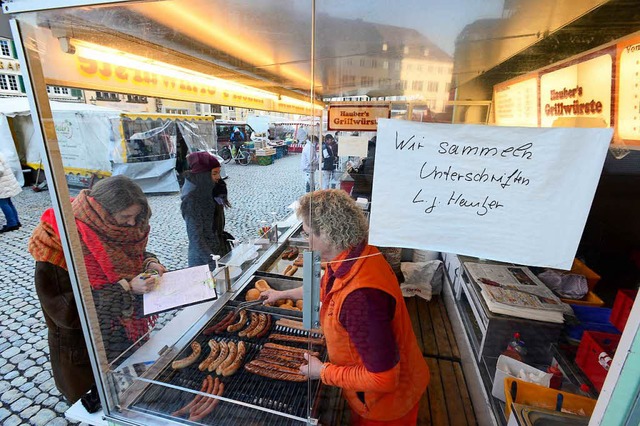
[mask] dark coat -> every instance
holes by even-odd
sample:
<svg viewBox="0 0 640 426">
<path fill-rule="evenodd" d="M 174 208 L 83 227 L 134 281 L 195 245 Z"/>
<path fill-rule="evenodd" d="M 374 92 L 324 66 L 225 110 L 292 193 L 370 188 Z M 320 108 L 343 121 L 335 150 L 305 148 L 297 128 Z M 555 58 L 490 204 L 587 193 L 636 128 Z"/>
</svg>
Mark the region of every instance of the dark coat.
<svg viewBox="0 0 640 426">
<path fill-rule="evenodd" d="M 214 198 L 214 191 L 219 192 L 220 186 L 224 186 L 226 195 L 226 184 L 221 180 L 215 187 L 208 172 L 187 175 L 182 191 L 181 212 L 186 225 L 189 242 L 188 251 L 188 263 L 189 267 L 207 264 L 212 265 L 211 254 L 215 254 L 222 257 L 230 251 L 229 235 L 224 232 L 225 224 L 225 203 L 226 199 Z"/>
<path fill-rule="evenodd" d="M 47 262 L 36 261 L 35 270 L 35 286 L 47 326 L 51 366 L 56 387 L 68 401 L 72 404 L 89 391 L 95 381 L 75 299 L 69 275 L 65 269 Z M 139 308 L 142 301 L 141 297 L 133 297 L 118 284 L 104 286 L 100 291 L 91 289 L 108 361 L 111 362 L 133 343 L 127 339 L 125 331 L 118 323 L 123 311 L 131 311 L 135 303 Z"/>
</svg>

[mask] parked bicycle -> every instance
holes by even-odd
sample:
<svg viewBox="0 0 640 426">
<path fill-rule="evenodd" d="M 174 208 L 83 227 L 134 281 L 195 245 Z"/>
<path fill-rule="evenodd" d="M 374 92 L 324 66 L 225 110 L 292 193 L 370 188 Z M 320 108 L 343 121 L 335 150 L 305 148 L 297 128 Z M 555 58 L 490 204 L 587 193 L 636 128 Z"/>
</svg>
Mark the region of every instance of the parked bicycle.
<svg viewBox="0 0 640 426">
<path fill-rule="evenodd" d="M 251 154 L 248 149 L 242 146 L 238 149 L 233 148 L 233 149 L 229 146 L 224 146 L 220 151 L 220 155 L 223 159 L 223 162 L 226 164 L 233 160 L 238 164 L 244 165 L 248 165 L 251 159 Z"/>
</svg>

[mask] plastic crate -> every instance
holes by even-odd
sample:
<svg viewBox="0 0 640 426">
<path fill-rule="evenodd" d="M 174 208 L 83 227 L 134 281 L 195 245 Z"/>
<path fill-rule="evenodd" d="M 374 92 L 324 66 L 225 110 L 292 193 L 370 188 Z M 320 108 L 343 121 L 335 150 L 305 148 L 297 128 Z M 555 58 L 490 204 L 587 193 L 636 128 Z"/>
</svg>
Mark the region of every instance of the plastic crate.
<svg viewBox="0 0 640 426">
<path fill-rule="evenodd" d="M 598 274 L 589 268 L 588 266 L 578 259 L 574 259 L 572 267 L 570 272 L 574 274 L 583 275 L 587 279 L 587 283 L 590 291 L 592 290 L 601 278 Z"/>
<path fill-rule="evenodd" d="M 608 321 L 611 314 L 611 310 L 612 309 L 588 306 L 574 305 L 572 308 L 579 323 L 574 325 L 565 325 L 565 331 L 568 338 L 574 341 L 580 341 L 585 330 L 617 334 L 618 330 Z"/>
<path fill-rule="evenodd" d="M 257 155 L 256 157 L 256 161 L 258 165 L 260 165 L 264 166 L 273 164 L 273 156 L 271 155 L 263 156 L 265 155 Z"/>
<path fill-rule="evenodd" d="M 622 331 L 625 327 L 636 297 L 639 290 L 620 289 L 617 293 L 612 310 L 611 311 L 610 321 L 618 330 Z"/>
<path fill-rule="evenodd" d="M 512 402 L 551 410 L 555 410 L 583 416 L 590 416 L 594 409 L 597 400 L 583 396 L 548 388 L 509 377 L 504 378 L 504 384 L 506 404 L 505 409 L 505 415 L 508 419 L 510 415 Z M 561 402 L 561 408 L 557 407 Z"/>
<path fill-rule="evenodd" d="M 608 372 L 609 366 L 617 348 L 620 338 L 620 334 L 605 333 L 593 331 L 585 331 L 577 351 L 575 362 L 589 379 L 597 390 L 600 391 Z"/>
<path fill-rule="evenodd" d="M 590 290 L 587 294 L 583 299 L 571 299 L 561 298 L 562 301 L 571 305 L 578 305 L 596 307 L 600 307 L 604 306 L 605 302 L 592 291 Z"/>
</svg>

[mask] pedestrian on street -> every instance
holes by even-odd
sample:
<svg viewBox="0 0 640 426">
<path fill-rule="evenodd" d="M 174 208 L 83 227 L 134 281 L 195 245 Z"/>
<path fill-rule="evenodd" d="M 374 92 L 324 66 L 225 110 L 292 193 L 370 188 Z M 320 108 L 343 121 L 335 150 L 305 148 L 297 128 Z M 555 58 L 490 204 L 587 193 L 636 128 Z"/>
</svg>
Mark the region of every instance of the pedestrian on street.
<svg viewBox="0 0 640 426">
<path fill-rule="evenodd" d="M 318 169 L 319 162 L 318 153 L 318 145 L 319 139 L 316 135 L 312 135 L 310 141 L 307 142 L 303 148 L 301 158 L 301 169 L 305 176 L 306 192 L 310 192 L 315 190 L 315 173 Z"/>
<path fill-rule="evenodd" d="M 300 367 L 300 372 L 312 379 L 319 379 L 326 385 L 340 387 L 351 409 L 351 424 L 361 426 L 377 425 L 398 426 L 416 425 L 420 400 L 430 380 L 430 373 L 417 342 L 403 296 L 393 271 L 378 249 L 367 244 L 368 226 L 363 212 L 345 191 L 333 189 L 319 191 L 301 196 L 296 213 L 309 237 L 310 249 L 320 253 L 320 260 L 328 263 L 320 284 L 320 323 L 325 336 L 329 361 L 324 363 L 310 354 L 303 355 L 308 362 Z M 291 290 L 268 290 L 261 293 L 264 302 L 273 304 L 282 298 L 301 299 L 303 290 L 299 287 Z"/>
<path fill-rule="evenodd" d="M 214 267 L 211 255 L 225 256 L 231 249 L 230 240 L 235 239 L 229 233 L 224 231 L 225 225 L 225 209 L 231 206 L 228 200 L 226 183 L 221 178 L 220 174 L 221 166 L 218 160 L 209 153 L 203 151 L 190 154 L 187 158 L 190 168 L 186 176 L 181 195 L 181 212 L 186 224 L 189 243 L 188 250 L 188 267 L 208 264 Z"/>
<path fill-rule="evenodd" d="M 3 233 L 19 229 L 21 226 L 19 219 L 17 210 L 11 201 L 11 197 L 14 197 L 19 194 L 22 190 L 12 170 L 5 161 L 4 157 L 0 152 L 0 208 L 5 216 L 6 224 L 0 229 L 0 233 Z"/>
<path fill-rule="evenodd" d="M 335 188 L 334 177 L 336 166 L 336 161 L 337 147 L 331 134 L 327 134 L 322 145 L 322 189 L 326 189 Z"/>
<path fill-rule="evenodd" d="M 91 189 L 82 191 L 71 203 L 77 227 L 88 277 L 91 288 L 108 362 L 112 361 L 132 345 L 143 340 L 146 334 L 155 324 L 156 316 L 143 316 L 142 295 L 154 290 L 157 278 L 151 274 L 163 274 L 166 270 L 154 255 L 145 251 L 150 231 L 149 220 L 151 213 L 147 200 L 141 189 L 126 176 L 115 176 L 100 181 Z M 35 285 L 48 329 L 48 337 L 52 372 L 57 388 L 71 404 L 88 392 L 95 383 L 78 312 L 53 210 L 48 208 L 44 213 L 29 242 L 28 248 L 35 260 Z"/>
</svg>

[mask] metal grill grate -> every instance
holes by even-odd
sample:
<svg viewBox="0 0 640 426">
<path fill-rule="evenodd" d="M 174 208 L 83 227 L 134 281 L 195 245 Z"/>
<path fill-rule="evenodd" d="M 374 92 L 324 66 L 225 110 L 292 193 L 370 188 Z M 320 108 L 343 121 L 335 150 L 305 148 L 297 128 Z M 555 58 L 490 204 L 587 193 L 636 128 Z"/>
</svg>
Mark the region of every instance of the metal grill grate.
<svg viewBox="0 0 640 426">
<path fill-rule="evenodd" d="M 255 406 L 306 419 L 308 411 L 308 401 L 315 401 L 320 388 L 320 382 L 312 382 L 312 394 L 310 399 L 306 382 L 298 383 L 269 379 L 248 372 L 241 367 L 233 376 L 219 378 L 225 383 L 224 397 Z M 247 350 L 243 365 L 255 358 L 270 334 L 274 332 L 302 337 L 307 332 L 275 325 L 278 315 L 271 314 L 273 318 L 273 324 L 270 332 L 260 339 L 241 339 L 234 333 L 223 332 L 217 335 L 198 335 L 195 340 L 201 345 L 203 352 L 198 361 L 183 370 L 173 370 L 170 365 L 160 373 L 156 380 L 189 389 L 199 390 L 206 375 L 215 373 L 202 372 L 198 370 L 198 365 L 208 353 L 208 341 L 212 338 L 219 341 L 233 341 L 244 340 Z M 236 404 L 220 401 L 216 408 L 198 424 L 227 425 L 300 425 L 301 421 Z M 150 385 L 129 408 L 177 420 L 171 413 L 181 408 L 194 398 L 193 394 L 157 385 Z M 232 307 L 222 308 L 203 330 L 221 320 Z M 188 344 L 183 351 L 175 359 L 179 359 L 191 353 Z M 305 344 L 277 342 L 305 349 Z M 322 359 L 326 357 L 325 348 L 313 347 L 316 351 L 320 350 Z M 185 423 L 194 424 L 186 419 L 181 419 Z M 319 337 L 313 333 L 312 337 Z M 260 312 L 261 308 L 254 311 Z"/>
</svg>

